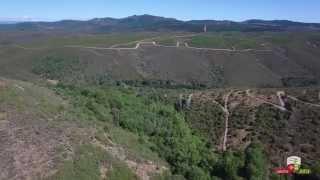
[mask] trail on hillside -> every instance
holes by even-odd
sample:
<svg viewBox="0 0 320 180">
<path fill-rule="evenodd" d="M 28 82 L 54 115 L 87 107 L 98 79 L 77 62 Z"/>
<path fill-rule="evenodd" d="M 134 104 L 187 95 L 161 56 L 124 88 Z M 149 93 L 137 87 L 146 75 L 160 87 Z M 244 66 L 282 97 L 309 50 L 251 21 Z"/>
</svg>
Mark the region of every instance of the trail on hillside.
<svg viewBox="0 0 320 180">
<path fill-rule="evenodd" d="M 138 40 L 130 42 L 118 44 L 115 44 L 109 47 L 110 48 L 118 48 L 120 46 L 125 46 L 133 44 L 137 44 L 136 45 L 139 43 L 144 42 L 151 42 L 149 41 L 153 42 L 156 38 L 157 39 L 161 38 L 161 36 L 157 36 L 157 37 L 148 38 L 146 39 Z"/>
<path fill-rule="evenodd" d="M 222 150 L 225 151 L 227 150 L 227 142 L 229 127 L 229 119 L 230 113 L 228 107 L 229 98 L 230 96 L 233 92 L 232 91 L 228 93 L 225 98 L 224 103 L 225 120 L 225 127 L 224 136 Z"/>
<path fill-rule="evenodd" d="M 176 46 L 169 46 L 161 45 L 157 43 L 154 41 L 150 42 L 138 42 L 135 47 L 129 48 L 123 48 L 111 47 L 107 48 L 103 47 L 96 47 L 73 45 L 67 45 L 63 47 L 70 48 L 83 48 L 88 49 L 105 50 L 136 50 L 140 48 L 142 44 L 148 44 L 155 47 L 175 48 L 180 48 L 180 44 L 179 46 L 178 42 Z M 185 43 L 185 49 L 202 50 L 212 51 L 216 51 L 235 52 L 252 52 L 250 51 L 257 52 L 272 52 L 272 50 L 266 50 L 248 49 L 237 50 L 235 49 L 229 49 L 211 48 L 204 48 L 192 47 L 187 44 L 189 43 Z"/>
<path fill-rule="evenodd" d="M 258 95 L 255 94 L 251 92 L 250 93 L 251 89 L 246 89 L 248 90 L 243 90 L 235 91 L 237 90 L 232 90 L 226 94 L 223 95 L 223 103 L 218 101 L 214 98 L 210 101 L 212 102 L 220 108 L 224 113 L 224 122 L 225 126 L 224 128 L 223 135 L 221 135 L 221 143 L 219 147 L 220 147 L 223 152 L 227 151 L 228 138 L 230 121 L 230 115 L 232 114 L 231 110 L 229 106 L 231 100 L 232 102 L 234 98 L 239 100 L 238 98 L 240 98 L 240 102 L 241 101 L 244 100 L 243 98 L 247 97 L 255 101 L 261 102 L 257 105 L 266 104 L 270 105 L 275 108 L 285 112 L 292 112 L 286 108 L 286 103 L 284 99 L 285 96 L 295 101 L 297 101 L 307 105 L 318 107 L 320 107 L 320 104 L 316 104 L 307 102 L 300 100 L 294 96 L 286 95 L 284 91 L 277 91 L 275 95 L 276 95 L 279 102 L 279 104 L 266 100 Z M 190 94 L 187 103 L 191 101 L 193 94 Z M 238 97 L 239 93 L 240 97 Z"/>
<path fill-rule="evenodd" d="M 287 97 L 293 100 L 307 105 L 316 107 L 320 107 L 320 104 L 316 104 L 304 101 L 297 98 L 293 96 L 287 95 Z"/>
<path fill-rule="evenodd" d="M 205 48 L 193 47 L 191 46 L 187 43 L 185 43 L 185 47 L 189 49 L 200 50 L 216 51 L 220 51 L 235 52 L 248 52 L 252 51 L 259 52 L 272 52 L 272 50 L 266 50 L 250 49 L 246 49 L 238 50 L 234 48 L 230 49 L 224 48 Z"/>
<path fill-rule="evenodd" d="M 139 40 L 133 41 L 125 43 L 117 44 L 115 44 L 109 47 L 109 48 L 113 48 L 113 49 L 118 47 L 119 46 L 123 46 L 130 45 L 135 43 L 137 44 L 143 42 L 150 42 L 150 41 L 152 42 L 157 39 L 161 39 L 163 37 L 161 36 L 157 36 L 155 37 L 150 38 Z M 178 35 L 170 37 L 168 38 L 177 38 L 192 37 L 198 34 L 189 34 L 187 35 Z"/>
<path fill-rule="evenodd" d="M 276 104 L 268 101 L 264 99 L 257 97 L 250 93 L 251 90 L 249 88 L 247 91 L 246 89 L 246 94 L 247 96 L 262 102 L 265 104 L 268 104 L 273 106 L 278 109 L 282 111 L 289 111 L 285 108 L 284 103 L 283 104 L 283 105 L 284 106 Z M 280 99 L 279 97 L 279 101 L 281 99 L 281 101 L 282 103 L 283 101 L 281 97 Z"/>
<path fill-rule="evenodd" d="M 26 47 L 19 45 L 16 44 L 12 45 L 13 47 L 18 48 L 25 50 L 44 50 L 50 48 L 48 47 L 40 47 L 36 48 Z"/>
<path fill-rule="evenodd" d="M 155 47 L 174 48 L 181 48 L 197 50 L 217 51 L 232 52 L 252 52 L 250 51 L 259 52 L 272 52 L 272 50 L 266 50 L 250 49 L 246 49 L 238 50 L 234 48 L 230 49 L 216 48 L 208 48 L 194 47 L 190 46 L 187 42 L 184 43 L 184 47 L 181 46 L 179 41 L 176 41 L 176 45 L 168 46 L 159 44 L 154 40 L 162 38 L 161 36 L 156 36 L 158 37 L 154 37 L 135 41 L 124 43 L 119 44 L 115 44 L 109 47 L 108 47 L 86 46 L 73 44 L 74 45 L 65 45 L 61 47 L 66 48 L 81 48 L 85 49 L 104 50 L 138 50 L 141 46 L 142 45 L 150 45 Z M 50 47 L 31 48 L 15 44 L 12 46 L 26 50 L 42 50 L 47 49 Z M 197 35 L 199 34 L 191 34 L 187 35 L 180 35 L 168 37 L 171 38 L 179 38 L 192 37 Z M 136 43 L 135 47 L 118 47 L 121 46 L 127 46 Z"/>
<path fill-rule="evenodd" d="M 320 107 L 320 104 L 317 104 L 304 101 L 297 98 L 293 96 L 289 95 L 287 95 L 285 91 L 277 91 L 276 94 L 278 98 L 279 102 L 280 105 L 270 102 L 261 98 L 257 97 L 250 93 L 251 90 L 249 88 L 246 92 L 247 96 L 248 96 L 264 103 L 267 104 L 271 105 L 282 111 L 290 111 L 285 107 L 285 103 L 283 99 L 284 96 L 293 100 L 307 105 L 316 107 Z"/>
<path fill-rule="evenodd" d="M 155 37 L 126 43 L 112 45 L 112 46 L 107 48 L 103 47 L 93 47 L 74 45 L 68 45 L 63 47 L 76 48 L 85 48 L 89 49 L 108 50 L 136 50 L 141 47 L 142 44 L 150 44 L 156 47 L 175 48 L 181 48 L 180 43 L 181 42 L 177 41 L 175 47 L 174 45 L 170 46 L 162 45 L 159 44 L 155 41 L 154 40 L 161 38 L 160 35 L 159 37 Z M 194 47 L 190 46 L 186 41 L 183 48 L 189 49 L 200 50 L 217 51 L 236 52 L 248 52 L 252 51 L 257 52 L 272 52 L 272 50 L 266 50 L 250 49 L 246 49 L 238 50 L 234 48 L 230 49 L 214 48 L 206 48 Z M 188 35 L 174 36 L 168 38 L 177 38 L 192 37 L 198 35 L 196 34 L 190 34 L 192 35 Z M 131 48 L 122 48 L 118 46 L 122 46 L 134 44 L 135 42 L 136 44 L 136 46 Z"/>
<path fill-rule="evenodd" d="M 215 100 L 213 100 L 213 103 L 217 105 L 222 109 L 225 114 L 225 126 L 223 135 L 222 150 L 222 151 L 226 151 L 227 149 L 227 142 L 229 127 L 229 119 L 230 113 L 228 107 L 229 99 L 230 95 L 234 92 L 232 91 L 225 95 L 224 102 L 224 104 L 222 105 L 218 102 Z"/>
</svg>

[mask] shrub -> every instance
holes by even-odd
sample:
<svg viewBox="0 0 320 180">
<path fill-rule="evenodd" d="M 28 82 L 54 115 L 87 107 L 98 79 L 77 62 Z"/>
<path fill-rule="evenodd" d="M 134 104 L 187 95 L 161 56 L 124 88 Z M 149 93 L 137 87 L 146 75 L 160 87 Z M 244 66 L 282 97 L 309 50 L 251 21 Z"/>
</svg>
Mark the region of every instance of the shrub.
<svg viewBox="0 0 320 180">
<path fill-rule="evenodd" d="M 266 165 L 267 163 L 265 155 L 263 149 L 262 145 L 258 143 L 253 143 L 247 148 L 246 153 L 246 173 L 249 180 L 260 180 L 267 179 L 266 175 L 267 173 L 267 169 Z"/>
</svg>

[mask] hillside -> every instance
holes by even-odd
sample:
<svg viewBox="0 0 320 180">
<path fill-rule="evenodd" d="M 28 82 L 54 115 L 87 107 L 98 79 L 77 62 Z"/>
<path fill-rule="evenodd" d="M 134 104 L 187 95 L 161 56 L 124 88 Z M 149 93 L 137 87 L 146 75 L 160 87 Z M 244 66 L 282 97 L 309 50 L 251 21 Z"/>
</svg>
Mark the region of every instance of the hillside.
<svg viewBox="0 0 320 180">
<path fill-rule="evenodd" d="M 141 179 L 197 179 L 201 177 L 207 179 L 231 179 L 255 177 L 278 179 L 271 169 L 284 165 L 283 158 L 292 155 L 298 155 L 303 158 L 304 167 L 310 168 L 314 173 L 318 171 L 319 143 L 316 137 L 319 132 L 318 123 L 320 109 L 319 89 L 242 89 L 221 89 L 194 91 L 182 89 L 138 88 L 123 86 L 95 86 L 89 87 L 58 84 L 37 85 L 30 83 L 13 80 L 1 79 L 0 89 L 1 117 L 1 148 L 6 150 L 0 153 L 1 158 L 5 164 L 1 163 L 1 178 L 8 179 L 20 178 L 63 179 Z M 247 168 L 249 163 L 254 163 L 259 173 L 253 176 Z M 251 151 L 263 159 L 250 162 Z M 286 95 L 281 97 L 286 103 L 283 107 L 277 94 L 283 91 Z M 227 117 L 224 108 L 228 108 L 228 126 L 225 125 Z M 315 173 L 313 178 L 319 177 Z M 228 130 L 224 137 L 227 126 Z"/>
<path fill-rule="evenodd" d="M 187 120 L 191 125 L 200 134 L 209 139 L 210 143 L 217 147 L 215 149 L 222 149 L 225 126 L 224 122 L 226 115 L 222 106 L 228 107 L 229 118 L 228 133 L 226 139 L 225 149 L 244 150 L 253 141 L 257 139 L 263 143 L 273 165 L 277 166 L 281 166 L 284 157 L 288 154 L 295 154 L 303 158 L 306 163 L 314 164 L 319 157 L 318 150 L 319 141 L 315 138 L 319 132 L 318 123 L 320 108 L 319 89 L 250 89 L 246 90 L 242 89 L 231 89 L 229 90 L 211 90 L 194 93 L 192 97 L 192 102 L 189 108 L 185 109 L 187 116 Z M 281 97 L 286 103 L 282 106 L 278 96 L 279 92 L 286 94 Z"/>
<path fill-rule="evenodd" d="M 320 180 L 320 142 L 318 138 L 320 113 L 320 41 L 319 24 L 282 21 L 249 20 L 242 22 L 203 20 L 185 21 L 147 15 L 119 19 L 100 18 L 87 21 L 31 22 L 6 25 L 0 25 L 0 179 L 89 180 L 225 180 L 279 180 L 285 178 L 274 173 L 275 168 L 284 167 L 286 157 L 295 155 L 302 157 L 303 167 L 312 170 L 310 175 L 295 175 L 291 178 Z M 205 23 L 210 31 L 202 32 Z"/>
<path fill-rule="evenodd" d="M 0 147 L 2 150 L 0 154 L 1 161 L 0 166 L 1 171 L 0 175 L 0 179 L 104 179 L 148 179 L 154 176 L 165 174 L 168 170 L 167 164 L 155 153 L 151 151 L 147 142 L 142 142 L 138 136 L 113 125 L 109 120 L 103 119 L 97 114 L 97 121 L 94 116 L 95 111 L 88 110 L 79 115 L 79 111 L 84 109 L 73 108 L 73 104 L 46 87 L 41 87 L 30 83 L 5 79 L 1 79 L 0 82 Z"/>
<path fill-rule="evenodd" d="M 225 33 L 189 34 L 177 35 L 173 33 L 136 33 L 97 35 L 84 35 L 45 37 L 34 38 L 26 36 L 25 40 L 15 40 L 16 33 L 8 38 L 3 37 L 3 42 L 0 60 L 0 75 L 5 77 L 22 79 L 35 78 L 39 75 L 48 79 L 67 81 L 76 81 L 80 83 L 98 80 L 108 83 L 115 83 L 119 81 L 138 85 L 142 83 L 161 84 L 167 83 L 168 86 L 213 87 L 283 87 L 314 86 L 318 85 L 320 79 L 319 68 L 320 36 L 318 32 L 290 33 Z M 37 69 L 41 67 L 49 68 L 62 68 L 63 74 L 57 74 L 54 69 Z M 59 64 L 59 61 L 69 64 L 70 68 Z M 45 66 L 50 63 L 50 67 Z"/>
</svg>

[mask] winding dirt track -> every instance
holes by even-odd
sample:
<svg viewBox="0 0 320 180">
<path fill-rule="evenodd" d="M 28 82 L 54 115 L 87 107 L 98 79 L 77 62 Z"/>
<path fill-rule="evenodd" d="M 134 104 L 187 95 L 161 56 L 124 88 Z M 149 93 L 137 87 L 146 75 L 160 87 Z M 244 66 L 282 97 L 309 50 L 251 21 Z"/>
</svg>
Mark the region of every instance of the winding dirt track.
<svg viewBox="0 0 320 180">
<path fill-rule="evenodd" d="M 223 136 L 222 149 L 222 151 L 226 151 L 227 149 L 227 140 L 229 128 L 229 119 L 230 113 L 228 107 L 228 105 L 230 95 L 234 92 L 233 91 L 229 92 L 229 93 L 225 95 L 224 100 L 224 105 L 222 105 L 218 102 L 215 100 L 213 100 L 213 103 L 217 105 L 222 109 L 225 114 L 225 128 Z"/>
<path fill-rule="evenodd" d="M 284 107 L 284 103 L 282 103 L 281 102 L 282 102 L 283 102 L 282 98 L 281 98 L 278 96 L 280 101 L 280 98 L 281 100 L 281 101 L 280 103 L 281 104 L 283 105 L 280 105 L 267 101 L 261 98 L 257 97 L 250 93 L 250 89 L 249 89 L 247 90 L 246 91 L 246 95 L 251 98 L 255 99 L 264 103 L 264 104 L 268 104 L 273 106 L 278 109 L 282 111 L 289 111 Z"/>
<path fill-rule="evenodd" d="M 63 47 L 70 48 L 83 48 L 87 49 L 106 50 L 136 50 L 140 48 L 142 44 L 143 45 L 149 45 L 157 47 L 174 48 L 180 48 L 180 44 L 178 41 L 176 46 L 167 46 L 158 44 L 154 41 L 150 42 L 138 42 L 135 47 L 129 48 L 119 48 L 115 46 L 119 46 L 120 45 L 115 45 L 108 48 L 102 47 L 93 47 L 74 45 L 68 45 Z M 229 49 L 211 48 L 201 48 L 189 46 L 188 43 L 185 43 L 185 47 L 181 47 L 183 48 L 197 50 L 217 51 L 234 52 L 248 52 L 252 51 L 257 52 L 272 52 L 272 50 L 266 50 L 248 49 L 239 50 L 233 49 Z"/>
<path fill-rule="evenodd" d="M 225 114 L 225 129 L 224 133 L 223 140 L 222 150 L 225 151 L 227 150 L 227 140 L 229 128 L 229 119 L 230 113 L 228 107 L 229 98 L 230 96 L 233 92 L 232 91 L 228 93 L 225 97 L 224 104 L 224 109 L 223 107 Z"/>
<path fill-rule="evenodd" d="M 229 129 L 229 118 L 231 113 L 228 108 L 229 98 L 233 93 L 235 94 L 243 92 L 244 91 L 238 91 L 236 92 L 232 91 L 228 93 L 227 93 L 224 98 L 224 106 L 223 106 L 218 102 L 214 100 L 213 102 L 216 104 L 224 111 L 225 115 L 225 128 L 223 136 L 222 150 L 225 151 L 227 150 L 227 141 Z M 249 89 L 245 91 L 247 96 L 251 98 L 258 100 L 256 101 L 261 101 L 265 104 L 269 104 L 282 111 L 288 111 L 290 110 L 286 109 L 284 99 L 283 101 L 283 96 L 286 95 L 284 91 L 277 91 L 277 93 L 276 93 L 279 100 L 280 105 L 267 101 L 261 98 L 259 98 L 250 93 L 250 89 Z M 287 96 L 287 97 L 293 100 L 307 105 L 316 107 L 320 107 L 320 104 L 316 104 L 303 101 L 298 99 L 298 98 L 288 95 Z"/>
<path fill-rule="evenodd" d="M 41 50 L 48 49 L 48 47 L 32 48 L 30 48 L 19 45 L 13 45 L 13 47 L 19 48 L 25 50 Z"/>
<path fill-rule="evenodd" d="M 287 96 L 287 97 L 295 101 L 305 104 L 310 106 L 319 107 L 320 109 L 320 104 L 316 104 L 308 102 L 303 101 L 295 97 L 288 95 Z"/>
<path fill-rule="evenodd" d="M 202 50 L 215 51 L 219 51 L 234 52 L 248 52 L 252 51 L 257 52 L 272 52 L 272 50 L 265 50 L 249 49 L 245 49 L 239 50 L 232 48 L 234 49 L 230 49 L 214 48 L 205 48 L 193 47 L 191 46 L 187 43 L 185 43 L 185 48 L 197 50 Z"/>
<path fill-rule="evenodd" d="M 272 52 L 272 50 L 266 50 L 250 49 L 246 49 L 238 50 L 234 48 L 230 49 L 214 48 L 207 48 L 193 47 L 188 44 L 189 43 L 184 43 L 184 46 L 181 46 L 179 41 L 177 41 L 175 46 L 170 46 L 162 45 L 158 44 L 155 40 L 161 38 L 159 35 L 158 37 L 156 37 L 145 39 L 129 42 L 120 44 L 116 44 L 109 47 L 99 47 L 91 46 L 71 45 L 66 45 L 61 47 L 66 48 L 80 48 L 84 49 L 101 50 L 138 50 L 143 45 L 150 45 L 155 47 L 174 48 L 181 48 L 197 50 L 215 51 L 234 52 L 252 52 L 250 51 L 259 52 Z M 13 45 L 14 47 L 19 48 L 26 50 L 39 50 L 48 49 L 49 47 L 34 48 L 30 48 L 19 45 Z M 193 34 L 189 35 L 185 35 L 168 37 L 171 38 L 177 38 L 192 37 L 198 35 L 196 34 Z M 136 43 L 136 47 L 118 47 L 121 46 L 126 46 L 134 44 L 135 43 Z"/>
</svg>

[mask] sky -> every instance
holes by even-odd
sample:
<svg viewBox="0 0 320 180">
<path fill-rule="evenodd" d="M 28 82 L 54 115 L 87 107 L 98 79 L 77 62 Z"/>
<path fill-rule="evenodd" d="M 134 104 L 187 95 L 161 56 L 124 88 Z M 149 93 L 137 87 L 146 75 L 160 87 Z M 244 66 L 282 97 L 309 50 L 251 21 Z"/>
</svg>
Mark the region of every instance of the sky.
<svg viewBox="0 0 320 180">
<path fill-rule="evenodd" d="M 241 21 L 251 19 L 263 19 L 267 20 L 282 19 L 306 22 L 316 22 L 320 23 L 320 0 L 1 0 L 0 9 L 0 20 L 37 20 L 52 21 L 66 19 L 79 19 L 84 20 L 99 17 L 112 17 L 119 18 L 134 15 L 150 14 L 153 15 L 176 18 L 181 20 L 202 19 Z"/>
</svg>

